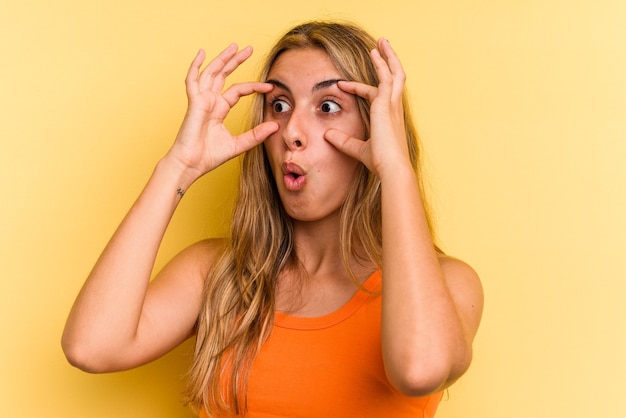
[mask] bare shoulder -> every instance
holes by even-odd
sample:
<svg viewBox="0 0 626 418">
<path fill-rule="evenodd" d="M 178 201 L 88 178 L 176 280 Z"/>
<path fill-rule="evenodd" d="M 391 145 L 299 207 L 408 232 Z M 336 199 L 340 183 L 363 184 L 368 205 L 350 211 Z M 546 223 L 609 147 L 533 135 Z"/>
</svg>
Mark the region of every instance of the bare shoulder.
<svg viewBox="0 0 626 418">
<path fill-rule="evenodd" d="M 439 254 L 439 260 L 447 286 L 453 299 L 454 299 L 458 309 L 464 318 L 467 325 L 475 332 L 480 322 L 482 315 L 484 300 L 483 288 L 478 274 L 470 265 L 463 261 L 447 255 Z"/>
<path fill-rule="evenodd" d="M 443 254 L 438 254 L 440 265 L 449 284 L 453 284 L 458 281 L 461 285 L 464 284 L 472 286 L 477 286 L 481 287 L 480 279 L 476 271 L 467 263 L 459 259 Z"/>
<path fill-rule="evenodd" d="M 207 276 L 211 268 L 221 253 L 225 245 L 225 241 L 221 239 L 206 239 L 190 245 L 181 251 L 174 257 L 169 262 L 157 276 L 155 281 L 167 281 L 174 280 L 178 281 L 182 280 L 186 281 L 190 281 L 200 290 L 203 286 L 204 280 Z"/>
<path fill-rule="evenodd" d="M 195 264 L 199 268 L 206 268 L 208 270 L 222 252 L 225 244 L 225 240 L 215 238 L 213 239 L 206 239 L 192 244 L 181 251 L 175 258 L 179 258 Z"/>
<path fill-rule="evenodd" d="M 222 252 L 226 241 L 222 239 L 206 239 L 194 243 L 185 248 L 181 251 L 170 261 L 169 265 L 177 269 L 187 270 L 188 273 L 192 272 L 197 273 L 206 278 L 206 276 L 215 262 Z"/>
<path fill-rule="evenodd" d="M 223 246 L 223 241 L 217 240 L 203 240 L 186 247 L 170 260 L 151 282 L 148 291 L 143 309 L 149 311 L 153 317 L 159 317 L 160 322 L 164 321 L 164 316 L 172 317 L 172 310 L 176 310 L 176 315 L 180 324 L 186 324 L 190 329 L 195 321 L 201 304 L 205 280 L 213 264 L 219 255 Z"/>
<path fill-rule="evenodd" d="M 221 240 L 206 240 L 192 244 L 173 257 L 151 282 L 146 293 L 142 309 L 141 322 L 138 329 L 140 350 L 135 351 L 135 357 L 130 364 L 136 365 L 145 363 L 162 355 L 191 336 L 195 331 L 195 325 L 203 302 L 202 298 L 205 280 L 222 247 Z"/>
</svg>

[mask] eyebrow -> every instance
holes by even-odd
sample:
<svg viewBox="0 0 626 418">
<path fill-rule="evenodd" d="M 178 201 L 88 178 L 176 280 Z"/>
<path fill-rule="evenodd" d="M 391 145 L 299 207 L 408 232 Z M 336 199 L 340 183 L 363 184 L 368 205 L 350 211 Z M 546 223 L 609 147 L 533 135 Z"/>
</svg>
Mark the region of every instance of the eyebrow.
<svg viewBox="0 0 626 418">
<path fill-rule="evenodd" d="M 312 92 L 314 92 L 322 89 L 327 88 L 333 85 L 335 85 L 340 81 L 344 81 L 346 80 L 338 79 L 329 79 L 331 80 L 326 80 L 318 83 L 312 88 Z"/>
<path fill-rule="evenodd" d="M 346 81 L 343 79 L 328 79 L 330 80 L 325 80 L 315 84 L 311 91 L 314 92 L 324 89 L 336 84 L 340 81 Z M 270 79 L 265 82 L 285 90 L 291 94 L 291 91 L 288 86 L 281 82 L 274 79 Z"/>
</svg>

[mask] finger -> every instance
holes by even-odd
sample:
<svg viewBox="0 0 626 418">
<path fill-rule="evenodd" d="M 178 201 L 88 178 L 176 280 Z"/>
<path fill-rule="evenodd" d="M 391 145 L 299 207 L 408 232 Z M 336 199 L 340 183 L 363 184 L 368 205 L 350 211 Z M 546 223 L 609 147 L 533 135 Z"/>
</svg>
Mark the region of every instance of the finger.
<svg viewBox="0 0 626 418">
<path fill-rule="evenodd" d="M 229 75 L 245 61 L 252 55 L 253 50 L 251 46 L 247 46 L 236 53 L 226 64 L 220 73 L 225 77 Z"/>
<path fill-rule="evenodd" d="M 190 65 L 185 81 L 188 89 L 196 83 L 198 79 L 200 68 L 206 56 L 205 50 L 200 49 Z"/>
<path fill-rule="evenodd" d="M 398 57 L 390 43 L 387 39 L 381 38 L 378 42 L 378 48 L 383 58 L 386 62 L 393 79 L 393 93 L 394 98 L 401 96 L 406 79 L 406 74 Z"/>
<path fill-rule="evenodd" d="M 364 156 L 368 145 L 368 142 L 362 140 L 351 136 L 342 131 L 335 129 L 329 129 L 324 133 L 324 138 L 336 148 L 351 157 L 364 163 L 366 163 Z"/>
<path fill-rule="evenodd" d="M 246 82 L 232 85 L 223 93 L 223 97 L 231 108 L 241 99 L 239 98 L 255 93 L 260 93 L 262 94 L 267 93 L 272 90 L 274 86 L 272 84 L 259 82 Z"/>
<path fill-rule="evenodd" d="M 250 149 L 266 140 L 269 136 L 278 131 L 279 127 L 278 123 L 274 122 L 264 122 L 254 127 L 254 128 L 235 137 L 236 154 L 238 155 Z"/>
<path fill-rule="evenodd" d="M 347 81 L 339 81 L 338 86 L 341 90 L 347 93 L 356 95 L 365 99 L 371 103 L 378 94 L 378 90 L 376 87 L 368 85 L 363 83 Z"/>
<path fill-rule="evenodd" d="M 391 98 L 393 79 L 389 68 L 386 62 L 377 49 L 373 49 L 371 52 L 371 58 L 376 70 L 379 80 L 379 95 L 389 99 Z"/>
<path fill-rule="evenodd" d="M 224 87 L 225 78 L 229 75 L 243 62 L 252 54 L 252 47 L 247 47 L 239 51 L 237 45 L 233 43 L 208 64 L 206 68 L 201 72 L 199 80 L 200 84 L 200 88 L 204 90 L 209 89 L 220 91 Z"/>
<path fill-rule="evenodd" d="M 232 43 L 217 56 L 209 62 L 199 75 L 198 81 L 201 89 L 203 90 L 211 88 L 215 77 L 224 67 L 236 53 L 238 48 L 236 44 Z"/>
</svg>

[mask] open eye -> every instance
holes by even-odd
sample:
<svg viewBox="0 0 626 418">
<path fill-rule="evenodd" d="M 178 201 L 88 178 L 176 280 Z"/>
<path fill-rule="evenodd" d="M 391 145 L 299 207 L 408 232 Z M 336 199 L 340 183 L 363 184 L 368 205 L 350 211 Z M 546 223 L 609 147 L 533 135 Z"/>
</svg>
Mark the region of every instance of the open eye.
<svg viewBox="0 0 626 418">
<path fill-rule="evenodd" d="M 291 106 L 284 100 L 278 99 L 276 99 L 271 102 L 271 105 L 273 112 L 278 113 L 282 113 L 287 112 L 291 110 Z"/>
<path fill-rule="evenodd" d="M 320 107 L 321 111 L 325 113 L 335 113 L 340 112 L 341 108 L 338 104 L 333 101 L 329 100 L 323 101 Z"/>
</svg>

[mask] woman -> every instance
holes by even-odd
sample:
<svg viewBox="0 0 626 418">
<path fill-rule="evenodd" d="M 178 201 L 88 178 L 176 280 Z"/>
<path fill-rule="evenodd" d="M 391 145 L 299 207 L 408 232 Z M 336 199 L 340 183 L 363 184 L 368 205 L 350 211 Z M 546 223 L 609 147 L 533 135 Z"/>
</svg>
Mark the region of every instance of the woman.
<svg viewBox="0 0 626 418">
<path fill-rule="evenodd" d="M 420 185 L 418 141 L 404 98 L 404 71 L 388 41 L 374 39 L 355 25 L 312 21 L 288 31 L 269 54 L 260 82 L 239 83 L 223 90 L 226 77 L 251 55 L 252 50 L 231 45 L 201 71 L 206 56 L 201 50 L 192 63 L 186 81 L 189 108 L 173 146 L 158 163 L 151 178 L 94 267 L 74 305 L 63 336 L 63 347 L 70 363 L 93 373 L 129 369 L 158 358 L 192 335 L 197 335 L 188 401 L 200 409 L 200 416 L 328 416 L 433 416 L 442 392 L 468 369 L 472 355 L 472 343 L 482 314 L 482 291 L 478 277 L 467 264 L 440 253 L 434 244 Z M 235 209 L 230 240 L 207 240 L 184 249 L 149 283 L 156 255 L 166 228 L 180 199 L 195 180 L 243 152 L 239 197 Z M 251 130 L 233 137 L 222 122 L 241 97 L 256 93 Z"/>
</svg>

